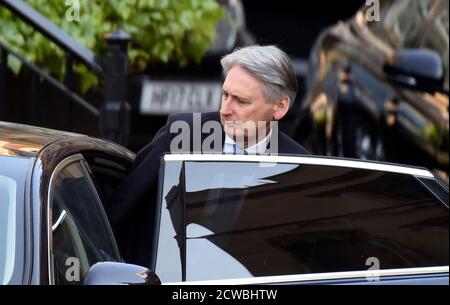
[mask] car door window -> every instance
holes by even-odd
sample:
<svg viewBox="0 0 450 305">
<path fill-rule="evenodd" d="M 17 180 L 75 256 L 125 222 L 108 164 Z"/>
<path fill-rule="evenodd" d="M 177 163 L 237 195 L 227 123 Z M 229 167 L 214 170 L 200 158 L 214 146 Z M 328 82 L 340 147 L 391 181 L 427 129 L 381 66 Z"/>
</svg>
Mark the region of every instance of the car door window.
<svg viewBox="0 0 450 305">
<path fill-rule="evenodd" d="M 117 249 L 97 193 L 82 161 L 78 160 L 63 166 L 57 173 L 52 184 L 51 201 L 52 213 L 51 217 L 52 221 L 51 231 L 52 235 L 52 252 L 55 283 L 62 284 L 77 284 L 75 275 L 67 276 L 68 267 L 80 266 L 80 282 L 88 270 L 90 266 L 100 261 L 119 261 Z M 72 270 L 69 272 L 78 272 Z"/>
<path fill-rule="evenodd" d="M 182 162 L 178 177 L 171 177 L 173 185 L 166 180 L 162 191 L 161 226 L 157 256 L 157 271 L 162 281 L 207 280 L 264 276 L 368 270 L 367 261 L 375 258 L 379 263 L 381 269 L 391 269 L 448 265 L 448 208 L 441 197 L 437 196 L 419 179 L 411 175 L 385 171 L 312 164 L 294 164 L 280 163 L 263 166 L 258 162 Z M 170 257 L 178 259 L 180 264 L 171 264 L 171 270 L 158 263 L 160 259 L 167 265 L 170 258 L 166 257 L 167 249 L 171 251 Z M 173 162 L 167 162 L 166 167 L 173 167 Z"/>
</svg>

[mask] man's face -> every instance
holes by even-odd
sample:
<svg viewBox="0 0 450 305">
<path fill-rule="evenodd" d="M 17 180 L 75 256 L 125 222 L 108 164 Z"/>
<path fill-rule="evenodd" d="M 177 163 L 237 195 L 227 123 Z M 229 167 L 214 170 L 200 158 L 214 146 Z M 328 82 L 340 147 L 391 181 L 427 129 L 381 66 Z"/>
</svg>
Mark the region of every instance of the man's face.
<svg viewBox="0 0 450 305">
<path fill-rule="evenodd" d="M 263 138 L 261 134 L 256 141 L 256 129 L 252 130 L 251 129 L 243 128 L 242 124 L 247 124 L 253 122 L 257 127 L 259 121 L 269 122 L 278 116 L 280 120 L 279 113 L 280 108 L 277 102 L 274 103 L 270 102 L 265 98 L 261 81 L 254 77 L 254 76 L 238 65 L 234 65 L 229 71 L 223 84 L 223 92 L 220 112 L 221 120 L 225 133 L 235 140 L 238 139 L 245 139 L 245 145 L 250 142 L 255 143 Z"/>
</svg>

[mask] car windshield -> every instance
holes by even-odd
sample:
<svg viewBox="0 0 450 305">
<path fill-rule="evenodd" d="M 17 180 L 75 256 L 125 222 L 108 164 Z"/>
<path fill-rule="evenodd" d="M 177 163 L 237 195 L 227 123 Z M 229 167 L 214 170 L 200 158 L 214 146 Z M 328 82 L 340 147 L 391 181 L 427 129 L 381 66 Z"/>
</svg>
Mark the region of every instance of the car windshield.
<svg viewBox="0 0 450 305">
<path fill-rule="evenodd" d="M 0 156 L 0 284 L 6 284 L 19 283 L 21 279 L 21 273 L 23 261 L 23 232 L 23 207 L 25 181 L 31 160 L 28 158 L 23 158 L 8 156 Z"/>
</svg>

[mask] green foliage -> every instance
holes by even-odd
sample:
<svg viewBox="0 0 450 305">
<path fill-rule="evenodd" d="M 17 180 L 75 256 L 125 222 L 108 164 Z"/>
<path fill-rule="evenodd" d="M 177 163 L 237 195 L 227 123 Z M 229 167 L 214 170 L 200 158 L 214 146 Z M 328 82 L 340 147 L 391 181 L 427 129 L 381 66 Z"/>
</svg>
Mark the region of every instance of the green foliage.
<svg viewBox="0 0 450 305">
<path fill-rule="evenodd" d="M 45 0 L 27 0 L 25 1 L 86 47 L 91 49 L 97 54 L 102 55 L 106 49 L 103 34 L 119 28 L 129 33 L 132 38 L 129 50 L 129 57 L 130 67 L 142 70 L 150 64 L 158 62 L 177 62 L 181 67 L 190 62 L 199 62 L 207 49 L 213 42 L 216 34 L 215 29 L 217 23 L 223 18 L 225 13 L 215 0 L 79 0 L 79 21 L 66 21 L 66 14 L 69 8 L 73 7 L 73 0 Z M 29 61 L 47 69 L 52 74 L 62 79 L 64 74 L 64 52 L 58 47 L 22 21 L 14 16 L 6 9 L 0 6 L 0 40 Z M 77 64 L 74 69 L 81 77 L 81 88 L 83 93 L 90 87 L 98 83 L 97 77 L 87 70 L 85 66 Z M 16 73 L 20 70 L 20 62 L 12 58 L 8 63 L 9 67 Z"/>
</svg>

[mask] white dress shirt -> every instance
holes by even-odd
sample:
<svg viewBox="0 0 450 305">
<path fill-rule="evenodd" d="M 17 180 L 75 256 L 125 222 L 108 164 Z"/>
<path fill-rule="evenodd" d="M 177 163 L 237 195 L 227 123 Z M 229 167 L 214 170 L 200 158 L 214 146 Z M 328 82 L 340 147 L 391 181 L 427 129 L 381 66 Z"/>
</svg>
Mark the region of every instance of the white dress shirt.
<svg viewBox="0 0 450 305">
<path fill-rule="evenodd" d="M 259 142 L 245 149 L 236 144 L 236 142 L 229 136 L 225 133 L 225 138 L 223 150 L 223 153 L 228 154 L 234 154 L 235 152 L 234 146 L 236 146 L 236 154 L 244 154 L 245 150 L 248 154 L 258 154 L 262 155 L 266 153 L 267 145 L 270 139 L 272 133 L 272 129 L 271 129 L 268 135 L 263 139 Z"/>
</svg>

